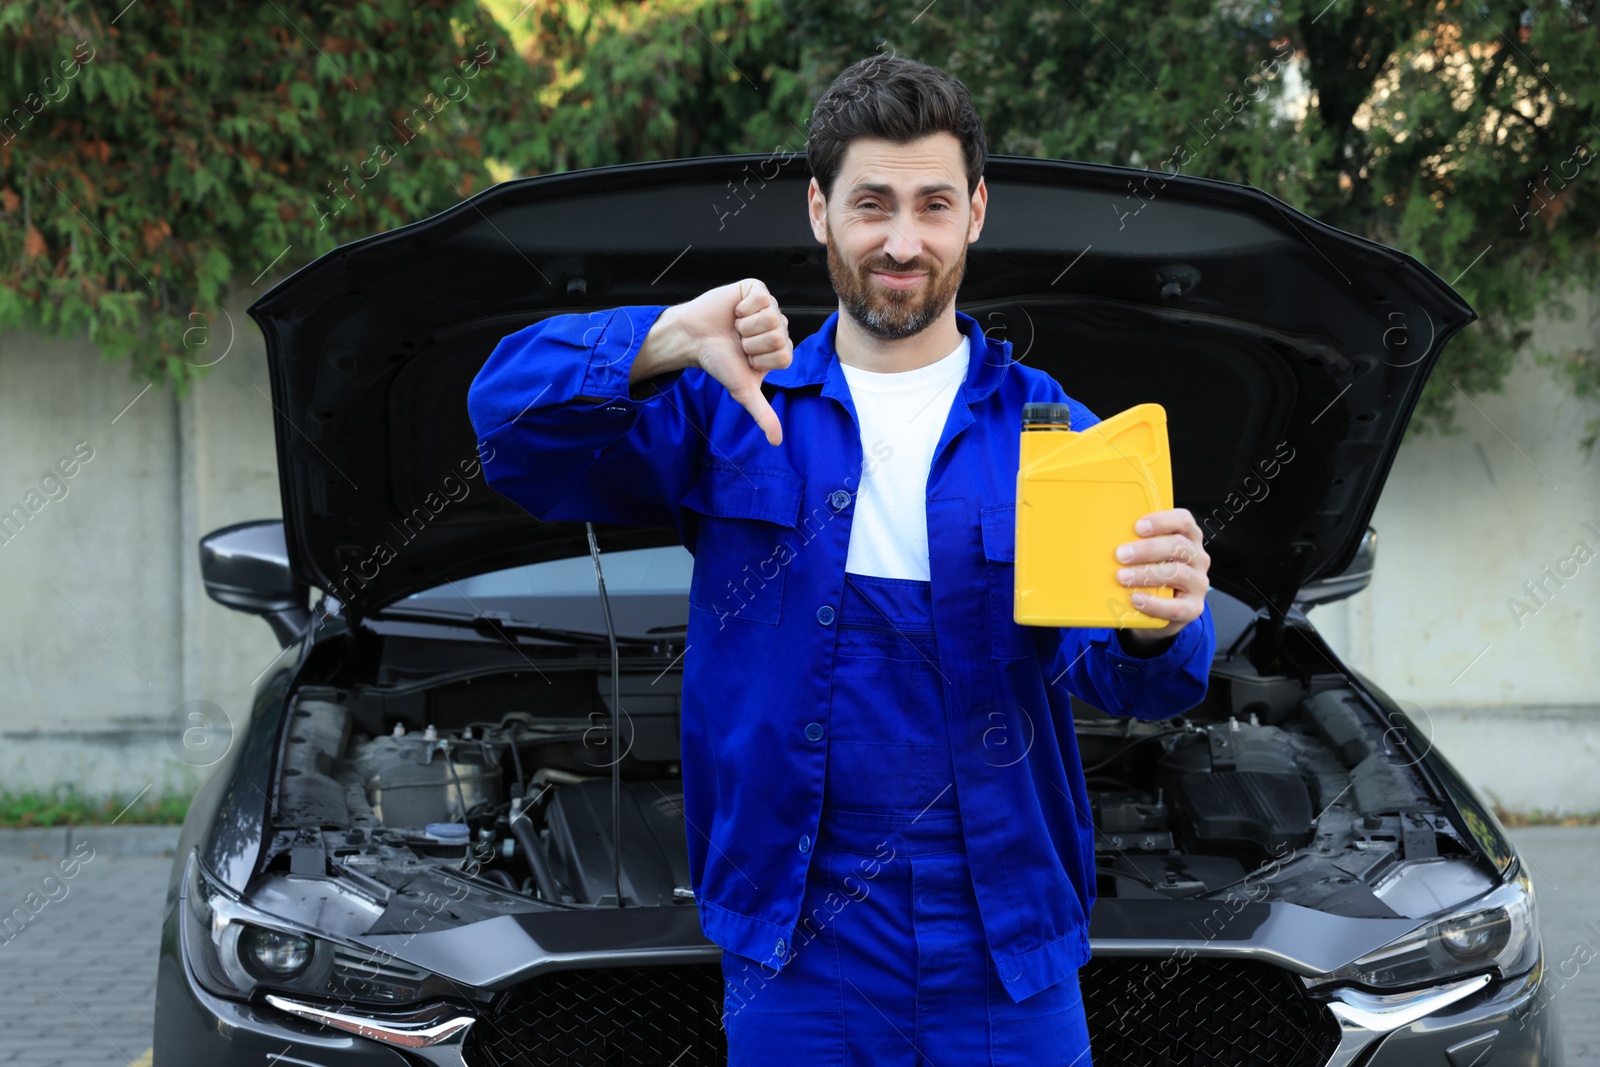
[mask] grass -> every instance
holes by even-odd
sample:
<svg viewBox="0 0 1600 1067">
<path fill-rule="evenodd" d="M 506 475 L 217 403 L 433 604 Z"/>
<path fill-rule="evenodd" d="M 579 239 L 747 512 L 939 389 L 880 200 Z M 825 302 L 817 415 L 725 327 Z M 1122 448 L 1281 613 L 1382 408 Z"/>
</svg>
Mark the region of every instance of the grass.
<svg viewBox="0 0 1600 1067">
<path fill-rule="evenodd" d="M 1571 827 L 1600 825 L 1600 811 L 1570 814 L 1548 814 L 1537 808 L 1527 812 L 1513 812 L 1505 810 L 1496 805 L 1493 813 L 1506 828 L 1514 828 L 1536 826 L 1560 826 Z"/>
<path fill-rule="evenodd" d="M 37 791 L 15 792 L 0 790 L 0 828 L 107 825 L 115 820 L 117 825 L 146 824 L 181 824 L 186 815 L 191 797 L 186 794 L 143 794 L 130 808 L 128 804 L 136 798 L 117 795 L 106 797 L 84 794 L 74 785 L 64 785 L 47 792 Z"/>
</svg>

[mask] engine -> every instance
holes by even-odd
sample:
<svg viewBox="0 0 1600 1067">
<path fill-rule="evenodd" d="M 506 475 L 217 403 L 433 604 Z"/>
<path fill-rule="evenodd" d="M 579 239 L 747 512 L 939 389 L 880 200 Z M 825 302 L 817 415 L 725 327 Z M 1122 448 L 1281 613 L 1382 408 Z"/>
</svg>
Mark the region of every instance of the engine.
<svg viewBox="0 0 1600 1067">
<path fill-rule="evenodd" d="M 474 876 L 526 897 L 559 905 L 616 904 L 615 843 L 610 764 L 619 761 L 625 774 L 620 788 L 621 886 L 626 905 L 692 903 L 678 762 L 678 702 L 675 687 L 629 694 L 641 684 L 625 676 L 622 736 L 611 738 L 607 680 L 588 675 L 586 698 L 539 713 L 509 710 L 492 720 L 416 729 L 378 714 L 387 731 L 368 734 L 361 724 L 374 722 L 374 706 L 342 690 L 306 690 L 298 703 L 285 757 L 283 807 L 303 839 L 315 825 L 320 844 L 349 869 L 396 889 L 405 884 L 424 866 L 470 869 Z M 556 695 L 585 692 L 568 681 Z M 290 858 L 298 854 L 293 840 L 280 840 Z M 451 701 L 442 700 L 440 714 L 448 720 Z"/>
<path fill-rule="evenodd" d="M 326 873 L 331 862 L 357 880 L 403 893 L 442 892 L 462 876 L 504 893 L 472 896 L 478 916 L 533 902 L 556 908 L 617 905 L 692 905 L 679 755 L 681 675 L 622 674 L 622 730 L 612 737 L 610 679 L 600 672 L 572 670 L 537 679 L 501 674 L 406 690 L 304 688 L 296 699 L 282 763 L 277 811 L 282 817 L 268 859 L 297 874 Z M 1119 719 L 1076 705 L 1073 713 L 1094 820 L 1098 896 L 1132 898 L 1195 898 L 1270 879 L 1272 895 L 1339 914 L 1388 917 L 1409 906 L 1408 869 L 1469 851 L 1374 712 L 1340 678 L 1320 678 L 1309 692 L 1283 678 L 1257 684 L 1215 675 L 1206 704 L 1170 721 Z M 613 806 L 612 765 L 618 767 L 620 805 Z M 1266 686 L 1268 700 L 1249 697 Z"/>
<path fill-rule="evenodd" d="M 1193 716 L 1158 722 L 1112 719 L 1086 708 L 1079 720 L 1079 739 L 1096 832 L 1097 889 L 1100 896 L 1129 898 L 1198 897 L 1271 877 L 1270 893 L 1343 914 L 1372 917 L 1397 914 L 1386 901 L 1410 865 L 1469 851 L 1418 780 L 1412 760 L 1393 746 L 1393 735 L 1350 688 L 1326 684 L 1311 695 L 1229 709 L 1221 719 L 1208 718 L 1204 706 Z M 1213 681 L 1224 701 L 1230 686 Z"/>
</svg>

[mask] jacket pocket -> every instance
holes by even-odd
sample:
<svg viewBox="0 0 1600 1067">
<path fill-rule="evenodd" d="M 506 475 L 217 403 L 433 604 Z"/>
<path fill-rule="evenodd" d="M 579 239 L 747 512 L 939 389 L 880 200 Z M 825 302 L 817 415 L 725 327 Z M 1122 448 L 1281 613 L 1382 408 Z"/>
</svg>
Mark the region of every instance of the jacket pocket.
<svg viewBox="0 0 1600 1067">
<path fill-rule="evenodd" d="M 693 486 L 679 503 L 696 514 L 693 550 L 695 559 L 689 595 L 690 606 L 716 614 L 723 623 L 733 619 L 774 625 L 780 621 L 785 570 L 794 557 L 796 530 L 804 482 L 791 471 L 779 468 L 741 466 L 722 460 L 708 460 Z"/>
<path fill-rule="evenodd" d="M 1015 506 L 1009 504 L 983 507 L 980 512 L 982 538 L 989 589 L 989 624 L 992 658 L 1011 659 L 1035 655 L 1037 651 L 1030 629 L 1014 622 L 1015 544 Z"/>
</svg>

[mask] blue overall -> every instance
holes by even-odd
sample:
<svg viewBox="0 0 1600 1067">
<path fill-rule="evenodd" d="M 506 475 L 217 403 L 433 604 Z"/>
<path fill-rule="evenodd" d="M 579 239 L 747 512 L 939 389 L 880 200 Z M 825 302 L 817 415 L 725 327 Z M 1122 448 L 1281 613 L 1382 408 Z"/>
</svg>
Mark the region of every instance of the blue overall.
<svg viewBox="0 0 1600 1067">
<path fill-rule="evenodd" d="M 1005 990 L 989 953 L 968 867 L 952 761 L 945 682 L 938 666 L 931 583 L 847 574 L 838 619 L 822 814 L 807 874 L 799 924 L 781 971 L 730 951 L 723 952 L 724 1012 L 730 1067 L 781 1065 L 903 1067 L 999 1064 L 1090 1067 L 1089 1040 L 1076 972 L 1016 1003 Z"/>
</svg>

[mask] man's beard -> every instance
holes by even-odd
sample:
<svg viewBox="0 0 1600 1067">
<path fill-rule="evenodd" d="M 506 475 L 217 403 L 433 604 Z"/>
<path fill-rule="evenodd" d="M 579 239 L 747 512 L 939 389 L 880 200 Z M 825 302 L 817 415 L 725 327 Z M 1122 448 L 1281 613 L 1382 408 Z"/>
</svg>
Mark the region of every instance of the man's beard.
<svg viewBox="0 0 1600 1067">
<path fill-rule="evenodd" d="M 845 310 L 857 324 L 869 333 L 883 340 L 897 340 L 919 333 L 940 316 L 953 299 L 964 276 L 967 258 L 965 244 L 958 259 L 942 274 L 934 274 L 932 263 L 924 258 L 902 265 L 886 255 L 869 256 L 854 273 L 848 269 L 839 253 L 837 244 L 828 223 L 827 261 L 831 282 Z M 920 270 L 928 276 L 915 288 L 903 290 L 891 289 L 871 277 L 872 270 L 907 271 Z"/>
</svg>

